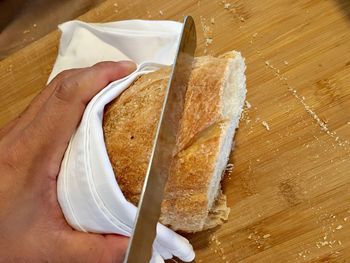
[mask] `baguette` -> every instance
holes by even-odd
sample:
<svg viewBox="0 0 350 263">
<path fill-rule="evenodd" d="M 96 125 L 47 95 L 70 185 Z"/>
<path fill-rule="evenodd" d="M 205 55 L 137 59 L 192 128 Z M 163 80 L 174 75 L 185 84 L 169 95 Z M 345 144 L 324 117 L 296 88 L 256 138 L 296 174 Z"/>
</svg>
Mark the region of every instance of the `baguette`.
<svg viewBox="0 0 350 263">
<path fill-rule="evenodd" d="M 231 149 L 235 131 L 238 126 L 246 94 L 245 79 L 245 67 L 244 60 L 239 52 L 231 51 L 217 58 L 209 56 L 198 57 L 194 60 L 186 94 L 184 110 L 180 125 L 177 144 L 179 150 L 172 163 L 164 197 L 162 204 L 160 222 L 174 229 L 185 232 L 195 232 L 214 227 L 223 223 L 228 218 L 229 210 L 226 204 L 226 196 L 221 192 L 220 182 L 224 173 Z M 156 71 L 139 77 L 132 85 L 106 107 L 103 125 L 106 147 L 118 183 L 127 200 L 137 205 L 139 200 L 148 164 L 153 141 L 170 73 L 170 68 L 166 67 Z"/>
</svg>

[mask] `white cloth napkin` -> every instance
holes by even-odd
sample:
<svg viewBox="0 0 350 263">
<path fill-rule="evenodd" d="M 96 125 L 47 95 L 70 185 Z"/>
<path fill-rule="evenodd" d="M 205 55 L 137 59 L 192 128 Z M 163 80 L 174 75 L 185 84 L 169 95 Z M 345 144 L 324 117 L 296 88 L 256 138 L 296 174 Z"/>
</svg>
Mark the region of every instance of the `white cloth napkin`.
<svg viewBox="0 0 350 263">
<path fill-rule="evenodd" d="M 80 124 L 72 138 L 66 151 L 58 178 L 58 184 L 57 189 L 59 202 L 66 219 L 73 228 L 82 231 L 98 233 L 115 233 L 127 236 L 131 235 L 137 210 L 135 206 L 124 198 L 116 180 L 106 150 L 103 136 L 102 123 L 104 106 L 120 94 L 140 75 L 157 69 L 164 65 L 169 65 L 173 63 L 180 34 L 182 27 L 181 23 L 170 21 L 156 21 L 130 20 L 103 24 L 89 24 L 77 21 L 68 22 L 58 26 L 62 32 L 58 56 L 49 79 L 49 82 L 60 72 L 66 69 L 90 66 L 98 62 L 106 60 L 112 61 L 127 60 L 134 60 L 138 65 L 137 70 L 129 76 L 110 84 L 95 96 L 88 105 L 85 111 Z M 191 245 L 186 239 L 159 223 L 157 229 L 157 236 L 153 246 L 153 253 L 152 262 L 164 262 L 163 259 L 168 259 L 175 256 L 185 261 L 192 261 L 195 255 Z"/>
</svg>

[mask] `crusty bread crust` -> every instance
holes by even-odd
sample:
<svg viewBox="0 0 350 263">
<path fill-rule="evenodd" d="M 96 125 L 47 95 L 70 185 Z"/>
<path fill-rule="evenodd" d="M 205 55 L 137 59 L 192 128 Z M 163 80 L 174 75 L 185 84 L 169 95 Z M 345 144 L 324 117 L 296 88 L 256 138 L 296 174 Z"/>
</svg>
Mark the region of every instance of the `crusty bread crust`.
<svg viewBox="0 0 350 263">
<path fill-rule="evenodd" d="M 109 104 L 106 109 L 104 115 L 104 122 L 103 126 L 106 146 L 108 153 L 118 184 L 127 200 L 135 204 L 139 202 L 139 196 L 141 192 L 146 171 L 148 166 L 149 156 L 154 138 L 156 128 L 159 118 L 164 96 L 165 88 L 167 84 L 170 68 L 164 68 L 160 70 L 143 76 L 138 79 L 125 91 L 116 99 Z"/>
<path fill-rule="evenodd" d="M 226 164 L 228 156 L 222 156 L 223 145 L 228 137 L 231 145 L 236 126 L 232 128 L 232 117 L 239 118 L 243 105 L 245 94 L 245 84 L 241 83 L 239 87 L 235 87 L 240 94 L 239 102 L 235 114 L 227 117 L 227 101 L 235 98 L 224 98 L 230 72 L 233 63 L 237 63 L 244 76 L 244 61 L 238 52 L 231 52 L 221 58 L 208 57 L 198 57 L 194 61 L 185 101 L 185 105 L 178 136 L 178 152 L 174 159 L 165 191 L 160 222 L 176 230 L 187 232 L 194 232 L 217 226 L 227 219 L 229 210 L 226 206 L 226 198 L 221 193 L 219 184 L 224 168 L 218 166 L 219 160 L 223 158 Z M 138 203 L 149 159 L 156 127 L 158 122 L 165 91 L 171 69 L 167 67 L 140 77 L 120 96 L 106 107 L 103 126 L 107 151 L 119 185 L 126 198 L 134 204 Z M 234 124 L 238 126 L 238 119 Z"/>
</svg>

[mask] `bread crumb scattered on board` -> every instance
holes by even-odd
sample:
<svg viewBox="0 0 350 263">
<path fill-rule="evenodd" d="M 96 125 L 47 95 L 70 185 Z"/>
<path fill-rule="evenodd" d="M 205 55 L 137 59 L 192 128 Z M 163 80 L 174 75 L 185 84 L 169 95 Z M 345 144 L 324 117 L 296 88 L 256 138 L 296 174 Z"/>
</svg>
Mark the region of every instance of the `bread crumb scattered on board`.
<svg viewBox="0 0 350 263">
<path fill-rule="evenodd" d="M 211 43 L 212 45 L 213 39 L 211 38 L 206 38 L 206 44 L 205 42 L 206 46 L 209 46 Z"/>
<path fill-rule="evenodd" d="M 212 17 L 210 20 L 211 24 L 215 24 L 215 19 Z"/>
<path fill-rule="evenodd" d="M 205 43 L 204 54 L 206 54 L 208 50 L 206 49 L 208 48 L 211 43 L 212 45 L 213 37 L 213 30 L 211 26 L 209 25 L 212 25 L 207 23 L 207 19 L 202 16 L 200 16 L 200 20 L 203 33 Z"/>
<path fill-rule="evenodd" d="M 327 125 L 325 121 L 324 121 L 319 117 L 317 115 L 305 101 L 297 92 L 287 81 L 288 79 L 282 74 L 280 74 L 279 70 L 270 63 L 270 61 L 266 60 L 265 60 L 265 64 L 266 66 L 274 71 L 276 77 L 286 85 L 288 89 L 291 93 L 304 107 L 306 111 L 315 121 L 320 127 L 323 132 L 324 132 L 335 140 L 339 146 L 344 147 L 349 144 L 349 140 L 341 140 L 339 137 L 336 141 L 337 133 L 334 131 L 329 130 Z M 259 56 L 263 59 L 265 59 L 266 58 L 263 56 Z"/>
<path fill-rule="evenodd" d="M 249 109 L 251 108 L 251 103 L 250 105 L 249 100 L 248 102 L 246 99 L 245 104 L 248 110 Z"/>
<path fill-rule="evenodd" d="M 10 64 L 8 68 L 7 67 L 7 72 L 12 72 L 13 70 L 13 64 Z"/>
<path fill-rule="evenodd" d="M 229 9 L 231 5 L 230 3 L 224 3 L 224 7 L 225 9 Z"/>
<path fill-rule="evenodd" d="M 228 164 L 227 165 L 225 169 L 226 171 L 231 172 L 232 172 L 233 168 L 234 170 L 234 165 L 230 163 Z"/>
<path fill-rule="evenodd" d="M 288 65 L 288 61 L 285 60 L 284 63 L 286 65 Z"/>
<path fill-rule="evenodd" d="M 267 131 L 270 131 L 270 128 L 267 122 L 266 121 L 262 121 L 262 125 L 266 128 Z"/>
<path fill-rule="evenodd" d="M 163 15 L 163 11 L 161 10 L 159 10 L 159 13 L 162 17 Z"/>
<path fill-rule="evenodd" d="M 339 230 L 343 228 L 343 226 L 342 225 L 338 225 L 336 228 L 336 230 Z"/>
<path fill-rule="evenodd" d="M 266 234 L 262 237 L 265 239 L 271 237 L 271 235 L 270 234 Z"/>
</svg>

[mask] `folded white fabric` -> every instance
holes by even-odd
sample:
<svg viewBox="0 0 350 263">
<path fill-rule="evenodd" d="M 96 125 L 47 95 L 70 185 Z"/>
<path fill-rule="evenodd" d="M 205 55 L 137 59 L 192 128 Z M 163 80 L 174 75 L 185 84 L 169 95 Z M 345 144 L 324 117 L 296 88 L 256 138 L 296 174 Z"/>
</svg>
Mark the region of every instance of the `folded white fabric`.
<svg viewBox="0 0 350 263">
<path fill-rule="evenodd" d="M 104 106 L 120 94 L 140 75 L 157 69 L 164 65 L 169 65 L 173 63 L 180 34 L 182 27 L 181 23 L 169 21 L 155 21 L 129 20 L 103 24 L 89 24 L 77 21 L 68 22 L 63 24 L 59 27 L 62 32 L 58 57 L 48 81 L 53 79 L 58 73 L 66 69 L 90 66 L 98 62 L 106 60 L 112 61 L 127 60 L 134 60 L 138 65 L 137 70 L 126 78 L 113 82 L 95 96 L 87 106 L 80 124 L 72 138 L 66 151 L 58 178 L 58 199 L 65 217 L 69 224 L 77 230 L 98 233 L 115 233 L 130 236 L 134 224 L 137 208 L 125 199 L 115 178 L 106 150 L 103 136 L 102 123 Z M 153 253 L 152 262 L 164 262 L 163 259 L 168 259 L 175 256 L 185 261 L 192 261 L 194 257 L 194 252 L 190 243 L 184 238 L 163 225 L 157 224 L 157 236 L 153 246 Z"/>
</svg>

